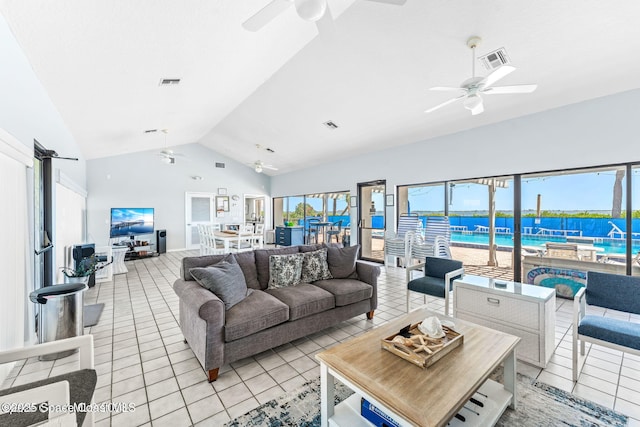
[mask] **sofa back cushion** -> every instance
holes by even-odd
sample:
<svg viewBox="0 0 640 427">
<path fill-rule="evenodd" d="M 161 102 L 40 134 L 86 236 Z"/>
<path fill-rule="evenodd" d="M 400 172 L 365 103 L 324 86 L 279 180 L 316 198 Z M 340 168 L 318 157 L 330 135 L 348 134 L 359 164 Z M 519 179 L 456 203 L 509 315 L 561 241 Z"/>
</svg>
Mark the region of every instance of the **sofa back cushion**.
<svg viewBox="0 0 640 427">
<path fill-rule="evenodd" d="M 260 284 L 258 281 L 254 251 L 233 254 L 244 275 L 245 280 L 247 287 L 254 289 L 260 289 Z M 186 281 L 191 281 L 195 280 L 189 272 L 190 268 L 206 267 L 217 263 L 224 259 L 227 255 L 208 255 L 204 256 L 186 257 L 182 259 L 181 270 L 181 278 Z"/>
<path fill-rule="evenodd" d="M 258 249 L 254 251 L 255 255 L 255 263 L 257 271 L 257 276 L 260 287 L 260 289 L 264 290 L 268 288 L 269 280 L 269 259 L 270 255 L 282 255 L 298 253 L 299 249 L 298 246 L 272 249 Z"/>
<path fill-rule="evenodd" d="M 359 253 L 360 245 L 351 246 L 342 248 L 329 246 L 327 249 L 327 258 L 330 272 L 333 278 L 346 279 L 350 279 L 357 278 L 356 269 L 356 262 Z"/>
</svg>

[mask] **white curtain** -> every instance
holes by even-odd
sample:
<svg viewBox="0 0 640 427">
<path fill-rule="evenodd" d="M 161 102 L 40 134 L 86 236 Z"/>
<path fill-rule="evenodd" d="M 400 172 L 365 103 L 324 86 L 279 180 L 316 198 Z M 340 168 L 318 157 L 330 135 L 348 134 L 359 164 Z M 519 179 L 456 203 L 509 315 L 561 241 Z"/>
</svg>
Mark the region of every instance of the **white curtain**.
<svg viewBox="0 0 640 427">
<path fill-rule="evenodd" d="M 0 245 L 0 271 L 2 275 L 0 281 L 0 350 L 22 347 L 26 336 L 25 313 L 29 304 L 27 290 L 32 288 L 30 271 L 33 267 L 33 257 L 30 250 L 28 198 L 27 174 L 33 162 L 33 153 L 0 128 L 0 223 L 2 227 L 3 244 Z M 11 365 L 1 365 L 0 370 L 0 383 L 4 380 L 12 367 Z"/>
</svg>

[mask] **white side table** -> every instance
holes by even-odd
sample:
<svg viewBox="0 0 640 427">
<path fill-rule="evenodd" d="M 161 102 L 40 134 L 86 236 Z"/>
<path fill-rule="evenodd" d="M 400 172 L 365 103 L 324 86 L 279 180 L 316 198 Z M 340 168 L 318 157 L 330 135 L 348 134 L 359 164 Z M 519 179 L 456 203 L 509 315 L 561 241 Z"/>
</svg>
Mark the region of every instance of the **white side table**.
<svg viewBox="0 0 640 427">
<path fill-rule="evenodd" d="M 127 246 L 112 246 L 113 260 L 113 274 L 121 274 L 129 272 L 125 264 L 125 255 L 129 249 Z"/>
<path fill-rule="evenodd" d="M 454 317 L 465 320 L 520 337 L 521 341 L 519 345 L 517 355 L 519 359 L 537 366 L 544 368 L 552 355 L 555 345 L 555 289 L 465 274 L 462 278 L 454 281 L 454 300 L 453 313 Z"/>
</svg>

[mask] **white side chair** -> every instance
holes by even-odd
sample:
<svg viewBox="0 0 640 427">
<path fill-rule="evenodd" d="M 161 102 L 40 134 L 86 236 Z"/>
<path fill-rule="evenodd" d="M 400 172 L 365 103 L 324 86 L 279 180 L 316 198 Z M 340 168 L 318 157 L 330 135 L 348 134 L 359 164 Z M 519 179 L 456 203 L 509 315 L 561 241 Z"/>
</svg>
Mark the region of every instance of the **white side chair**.
<svg viewBox="0 0 640 427">
<path fill-rule="evenodd" d="M 6 403 L 40 403 L 48 400 L 50 407 L 57 404 L 92 403 L 97 377 L 94 368 L 94 358 L 93 335 L 83 335 L 22 348 L 0 351 L 0 364 L 8 363 L 34 357 L 77 349 L 79 350 L 79 370 L 22 385 L 0 390 L 0 401 Z M 44 420 L 37 420 L 29 424 L 39 424 L 48 419 L 50 425 L 69 426 L 94 426 L 93 412 L 84 413 L 80 412 L 67 414 L 50 412 Z M 10 414 L 4 413 L 0 409 L 0 417 L 2 425 L 14 425 Z M 33 413 L 33 417 L 42 417 L 45 415 Z M 22 422 L 27 421 L 22 417 L 26 414 L 20 414 Z"/>
</svg>

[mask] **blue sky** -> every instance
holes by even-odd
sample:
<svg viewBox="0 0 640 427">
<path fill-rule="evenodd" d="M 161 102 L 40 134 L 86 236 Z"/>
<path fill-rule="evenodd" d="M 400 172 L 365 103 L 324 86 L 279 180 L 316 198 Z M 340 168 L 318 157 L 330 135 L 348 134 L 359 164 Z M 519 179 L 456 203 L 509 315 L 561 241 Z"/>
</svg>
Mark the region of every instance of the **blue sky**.
<svg viewBox="0 0 640 427">
<path fill-rule="evenodd" d="M 611 210 L 612 202 L 613 187 L 615 180 L 615 171 L 605 171 L 565 175 L 560 175 L 530 178 L 522 178 L 522 210 L 536 210 L 537 195 L 541 194 L 541 210 L 590 211 Z M 470 211 L 479 210 L 484 211 L 488 209 L 488 191 L 486 186 L 473 183 L 455 185 L 449 210 L 454 211 Z M 411 210 L 443 210 L 443 186 L 437 187 L 423 187 L 419 189 L 412 189 L 410 193 Z M 513 210 L 513 187 L 511 181 L 508 188 L 499 188 L 496 193 L 496 210 Z M 640 176 L 638 168 L 634 173 L 633 178 L 634 188 L 640 187 Z"/>
</svg>

